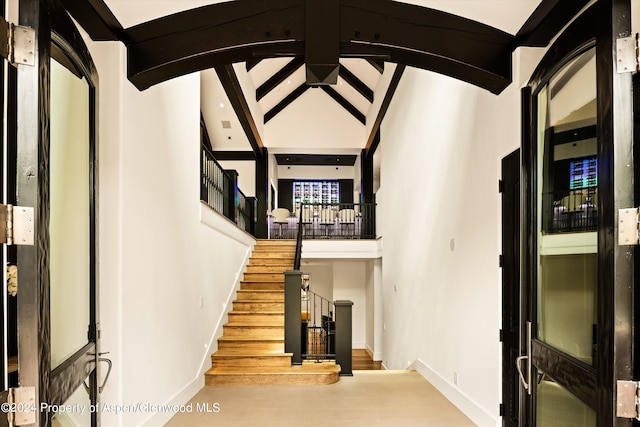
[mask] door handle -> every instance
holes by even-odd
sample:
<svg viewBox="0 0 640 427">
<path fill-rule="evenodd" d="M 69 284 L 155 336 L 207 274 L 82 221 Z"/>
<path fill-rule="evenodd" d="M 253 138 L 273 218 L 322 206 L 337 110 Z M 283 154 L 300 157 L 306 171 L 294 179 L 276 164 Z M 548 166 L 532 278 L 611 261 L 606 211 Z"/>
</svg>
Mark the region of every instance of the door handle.
<svg viewBox="0 0 640 427">
<path fill-rule="evenodd" d="M 109 358 L 99 357 L 98 360 L 99 363 L 107 363 L 108 367 L 108 369 L 102 384 L 98 388 L 98 393 L 101 394 L 108 380 L 110 373 L 112 369 L 112 362 Z M 88 394 L 89 392 L 90 394 L 90 388 L 88 384 L 87 386 L 86 379 L 83 383 L 84 387 Z M 100 353 L 99 356 L 104 354 L 108 354 L 108 352 L 104 352 L 106 353 Z"/>
<path fill-rule="evenodd" d="M 520 380 L 525 390 L 529 391 L 529 385 L 530 387 L 529 379 L 529 375 L 527 375 L 527 379 L 525 379 L 524 375 L 521 368 L 521 363 L 523 360 L 527 360 L 527 364 L 528 366 L 528 362 L 529 356 L 520 356 L 516 358 L 516 368 L 520 378 Z"/>
<path fill-rule="evenodd" d="M 531 352 L 531 322 L 526 322 L 526 354 L 516 358 L 516 368 L 518 372 L 522 385 L 529 395 L 531 395 L 531 373 L 532 369 Z M 521 363 L 522 361 L 526 361 L 526 379 L 524 372 L 523 374 Z"/>
</svg>

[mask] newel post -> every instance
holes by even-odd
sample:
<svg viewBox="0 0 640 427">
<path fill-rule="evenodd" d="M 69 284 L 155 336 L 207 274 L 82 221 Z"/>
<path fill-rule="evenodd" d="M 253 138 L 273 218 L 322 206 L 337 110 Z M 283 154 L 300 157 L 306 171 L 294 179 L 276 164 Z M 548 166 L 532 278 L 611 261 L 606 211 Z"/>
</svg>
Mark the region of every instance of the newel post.
<svg viewBox="0 0 640 427">
<path fill-rule="evenodd" d="M 301 332 L 301 294 L 302 272 L 298 270 L 291 270 L 284 272 L 285 278 L 285 353 L 293 353 L 292 360 L 293 365 L 302 365 Z"/>
<path fill-rule="evenodd" d="M 347 300 L 338 300 L 334 302 L 335 308 L 335 323 L 336 359 L 336 363 L 340 365 L 341 369 L 340 376 L 352 376 L 352 309 L 354 302 Z"/>
</svg>

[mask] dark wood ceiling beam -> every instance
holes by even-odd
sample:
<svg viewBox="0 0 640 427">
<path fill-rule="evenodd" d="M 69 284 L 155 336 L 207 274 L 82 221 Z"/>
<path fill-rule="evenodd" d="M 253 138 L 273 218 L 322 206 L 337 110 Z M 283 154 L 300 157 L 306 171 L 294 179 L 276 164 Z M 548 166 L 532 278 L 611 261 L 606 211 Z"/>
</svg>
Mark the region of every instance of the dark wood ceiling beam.
<svg viewBox="0 0 640 427">
<path fill-rule="evenodd" d="M 248 73 L 250 71 L 254 68 L 263 60 L 261 59 L 250 59 L 246 61 L 246 69 Z"/>
<path fill-rule="evenodd" d="M 242 91 L 241 87 L 234 69 L 232 65 L 218 66 L 214 68 L 234 109 L 256 157 L 260 157 L 264 147 L 261 138 L 247 102 Z"/>
<path fill-rule="evenodd" d="M 244 0 L 240 2 L 223 2 L 175 14 L 135 26 L 124 31 L 128 41 L 128 74 L 130 80 L 139 90 L 175 77 L 219 65 L 261 58 L 304 55 L 305 43 L 305 0 Z M 386 0 L 340 0 L 340 57 L 361 57 L 377 61 L 386 60 L 430 70 L 462 80 L 498 94 L 511 83 L 511 53 L 515 45 L 513 36 L 495 28 L 451 14 L 414 5 Z"/>
<path fill-rule="evenodd" d="M 547 46 L 555 35 L 584 7 L 588 4 L 589 0 L 543 0 L 524 24 L 516 35 L 515 46 L 543 47 Z"/>
<path fill-rule="evenodd" d="M 329 154 L 314 155 L 312 154 L 275 154 L 275 158 L 278 165 L 314 166 L 354 166 L 357 159 L 357 155 Z"/>
<path fill-rule="evenodd" d="M 371 59 L 367 59 L 367 62 L 372 66 L 381 74 L 385 73 L 384 72 L 384 61 Z"/>
<path fill-rule="evenodd" d="M 304 58 L 301 57 L 295 58 L 265 82 L 256 89 L 256 98 L 258 102 L 271 91 L 290 77 L 304 65 Z"/>
<path fill-rule="evenodd" d="M 304 0 L 305 26 L 305 52 L 306 74 L 306 83 L 310 85 L 331 85 L 337 83 L 340 66 L 339 62 L 340 54 L 340 0 Z"/>
<path fill-rule="evenodd" d="M 297 88 L 293 91 L 279 103 L 270 110 L 264 115 L 264 122 L 265 124 L 273 118 L 308 90 L 310 86 L 303 84 Z"/>
<path fill-rule="evenodd" d="M 373 103 L 374 99 L 374 93 L 372 89 L 371 89 L 354 74 L 350 71 L 343 65 L 341 65 L 339 73 L 340 77 L 357 91 L 361 95 L 371 103 Z"/>
<path fill-rule="evenodd" d="M 60 0 L 64 7 L 69 13 L 88 34 L 94 41 L 126 41 L 124 38 L 124 30 L 121 24 L 103 0 L 87 0 L 83 1 L 75 0 Z"/>
<path fill-rule="evenodd" d="M 366 143 L 364 151 L 367 156 L 373 156 L 380 141 L 379 136 L 379 130 L 383 119 L 388 109 L 406 67 L 401 64 L 397 65 L 386 93 Z"/>
<path fill-rule="evenodd" d="M 340 105 L 346 110 L 356 119 L 364 125 L 366 125 L 366 119 L 365 115 L 361 112 L 347 100 L 338 93 L 333 87 L 326 85 L 320 85 L 319 87 Z"/>
</svg>

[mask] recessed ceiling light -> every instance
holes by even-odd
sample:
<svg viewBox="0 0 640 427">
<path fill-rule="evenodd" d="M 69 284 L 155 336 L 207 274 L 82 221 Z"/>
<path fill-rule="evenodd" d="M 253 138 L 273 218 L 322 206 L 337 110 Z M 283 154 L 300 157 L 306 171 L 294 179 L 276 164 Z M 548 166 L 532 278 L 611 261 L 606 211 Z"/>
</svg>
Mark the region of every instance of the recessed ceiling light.
<svg viewBox="0 0 640 427">
<path fill-rule="evenodd" d="M 224 103 L 220 102 L 222 103 L 219 104 L 220 108 L 224 108 L 225 104 L 224 106 Z"/>
<path fill-rule="evenodd" d="M 291 81 L 289 78 L 286 82 L 287 86 L 288 85 L 292 82 Z"/>
</svg>

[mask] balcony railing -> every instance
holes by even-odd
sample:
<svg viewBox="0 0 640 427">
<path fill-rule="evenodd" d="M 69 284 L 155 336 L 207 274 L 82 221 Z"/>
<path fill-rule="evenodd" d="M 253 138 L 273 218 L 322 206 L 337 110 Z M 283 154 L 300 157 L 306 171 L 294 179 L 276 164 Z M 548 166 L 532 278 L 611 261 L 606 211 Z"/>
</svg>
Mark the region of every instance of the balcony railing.
<svg viewBox="0 0 640 427">
<path fill-rule="evenodd" d="M 583 232 L 594 231 L 597 229 L 598 215 L 597 208 L 598 200 L 597 187 L 584 188 L 586 189 L 553 192 L 543 195 L 543 230 L 548 233 L 577 232 Z"/>
<path fill-rule="evenodd" d="M 376 239 L 375 221 L 375 204 L 340 203 L 342 204 L 300 204 L 292 213 L 284 209 L 277 209 L 272 212 L 268 219 L 269 239 L 295 239 L 300 226 L 303 239 Z"/>
<path fill-rule="evenodd" d="M 212 209 L 225 216 L 238 225 L 238 227 L 254 235 L 256 220 L 255 216 L 256 208 L 256 197 L 246 197 L 238 187 L 237 180 L 237 173 L 234 171 L 225 171 L 222 167 L 215 159 L 212 153 L 206 147 L 202 147 L 201 163 L 201 200 L 208 204 Z"/>
</svg>

